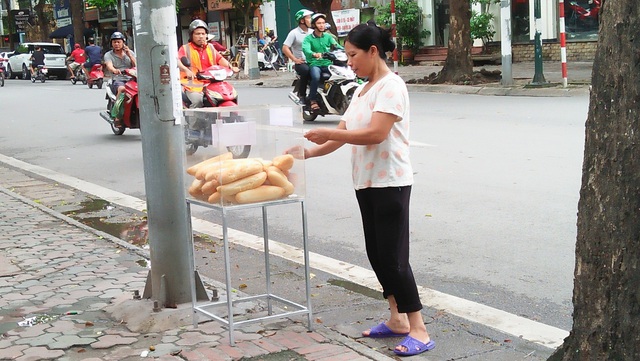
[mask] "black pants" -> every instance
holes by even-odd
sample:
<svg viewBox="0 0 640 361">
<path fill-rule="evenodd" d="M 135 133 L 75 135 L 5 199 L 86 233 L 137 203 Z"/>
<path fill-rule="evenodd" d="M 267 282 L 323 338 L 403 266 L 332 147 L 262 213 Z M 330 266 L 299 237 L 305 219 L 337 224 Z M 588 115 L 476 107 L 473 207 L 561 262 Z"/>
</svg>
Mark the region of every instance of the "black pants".
<svg viewBox="0 0 640 361">
<path fill-rule="evenodd" d="M 310 78 L 310 69 L 308 63 L 303 63 L 301 64 L 295 64 L 294 69 L 299 76 L 298 96 L 305 97 L 307 93 L 307 89 Z"/>
<path fill-rule="evenodd" d="M 398 312 L 405 313 L 418 311 L 422 309 L 417 287 L 409 261 L 409 209 L 411 186 L 403 187 L 371 188 L 357 190 L 356 195 L 361 213 L 365 238 L 366 252 L 371 265 L 383 289 L 383 297 L 393 295 L 398 305 Z"/>
</svg>

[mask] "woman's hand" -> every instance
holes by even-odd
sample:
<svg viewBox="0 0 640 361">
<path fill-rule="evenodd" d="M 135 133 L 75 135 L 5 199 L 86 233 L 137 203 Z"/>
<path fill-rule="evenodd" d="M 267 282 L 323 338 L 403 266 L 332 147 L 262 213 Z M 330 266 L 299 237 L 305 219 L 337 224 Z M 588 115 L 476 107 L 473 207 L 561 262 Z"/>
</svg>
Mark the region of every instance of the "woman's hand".
<svg viewBox="0 0 640 361">
<path fill-rule="evenodd" d="M 330 140 L 330 136 L 333 130 L 328 128 L 317 128 L 311 130 L 306 133 L 305 133 L 304 137 L 308 140 L 319 145 L 323 144 Z"/>
<path fill-rule="evenodd" d="M 307 159 L 309 154 L 309 151 L 305 148 L 301 146 L 294 146 L 292 147 L 287 149 L 282 153 L 285 154 L 290 154 L 294 156 L 294 158 L 299 159 Z"/>
</svg>

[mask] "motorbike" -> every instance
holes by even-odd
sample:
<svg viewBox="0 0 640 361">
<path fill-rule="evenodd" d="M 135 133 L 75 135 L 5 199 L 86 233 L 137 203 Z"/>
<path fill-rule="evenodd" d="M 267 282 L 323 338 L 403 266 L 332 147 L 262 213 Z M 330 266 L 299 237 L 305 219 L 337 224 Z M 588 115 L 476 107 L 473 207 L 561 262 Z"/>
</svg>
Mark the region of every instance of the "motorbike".
<svg viewBox="0 0 640 361">
<path fill-rule="evenodd" d="M 112 82 L 107 83 L 105 99 L 107 100 L 107 110 L 99 112 L 101 117 L 110 124 L 112 131 L 115 135 L 122 135 L 127 128 L 134 129 L 140 129 L 139 103 L 137 77 L 137 72 L 135 67 L 122 71 L 128 78 L 125 84 L 125 89 L 123 93 L 124 97 L 121 105 L 122 109 L 121 125 L 116 125 L 112 116 L 112 112 L 117 100 L 116 95 L 117 89 L 113 89 Z"/>
<path fill-rule="evenodd" d="M 233 71 L 225 67 L 215 65 L 195 74 L 197 79 L 205 83 L 203 90 L 203 107 L 232 107 L 238 105 L 238 94 L 234 87 L 225 80 L 233 75 Z M 187 155 L 191 155 L 195 153 L 199 147 L 207 147 L 212 144 L 213 136 L 212 124 L 210 120 L 197 118 L 199 119 L 190 119 L 185 127 L 185 137 L 186 151 Z M 251 145 L 238 145 L 226 147 L 232 153 L 234 158 L 246 158 L 249 154 L 251 149 Z M 223 123 L 232 123 L 245 121 L 243 117 L 231 111 L 228 116 L 220 119 Z M 183 91 L 183 108 L 189 108 L 190 101 Z M 185 56 L 180 60 L 185 66 L 190 67 L 190 62 Z"/>
<path fill-rule="evenodd" d="M 75 78 L 70 78 L 71 83 L 75 85 L 77 82 L 81 82 L 83 85 L 88 83 L 87 82 L 87 77 L 84 71 L 83 70 L 83 65 L 82 64 L 76 68 L 73 73 L 74 77 Z"/>
<path fill-rule="evenodd" d="M 103 68 L 101 64 L 94 64 L 91 69 L 86 83 L 91 90 L 95 84 L 99 90 L 100 89 L 101 89 L 103 85 L 104 79 L 104 75 Z"/>
<path fill-rule="evenodd" d="M 343 50 L 336 50 L 322 54 L 323 58 L 332 60 L 333 64 L 328 66 L 328 73 L 323 71 L 318 89 L 318 97 L 317 99 L 320 109 L 315 111 L 311 110 L 309 99 L 302 101 L 297 95 L 299 92 L 299 77 L 297 76 L 292 85 L 295 89 L 289 93 L 289 98 L 295 103 L 302 106 L 302 116 L 305 121 L 314 121 L 318 116 L 333 115 L 343 115 L 347 108 L 356 89 L 360 82 L 356 75 L 347 64 L 347 56 Z"/>
<path fill-rule="evenodd" d="M 48 71 L 46 67 L 43 65 L 38 65 L 37 68 L 35 76 L 31 76 L 31 82 L 35 84 L 36 80 L 40 80 L 41 84 L 45 82 Z"/>
<path fill-rule="evenodd" d="M 274 43 L 264 44 L 259 50 L 258 53 L 258 65 L 260 70 L 269 70 L 267 69 L 279 70 L 280 68 L 285 66 L 284 60 L 283 60 Z"/>
<path fill-rule="evenodd" d="M 5 72 L 6 72 L 4 67 L 3 62 L 7 60 L 8 59 L 0 58 L 0 87 L 4 87 L 5 81 Z"/>
<path fill-rule="evenodd" d="M 567 18 L 567 22 L 569 27 L 577 28 L 582 27 L 588 28 L 597 27 L 599 19 L 599 12 L 602 4 L 602 0 L 590 0 L 583 5 L 575 1 L 570 1 L 565 9 L 565 18 Z"/>
</svg>

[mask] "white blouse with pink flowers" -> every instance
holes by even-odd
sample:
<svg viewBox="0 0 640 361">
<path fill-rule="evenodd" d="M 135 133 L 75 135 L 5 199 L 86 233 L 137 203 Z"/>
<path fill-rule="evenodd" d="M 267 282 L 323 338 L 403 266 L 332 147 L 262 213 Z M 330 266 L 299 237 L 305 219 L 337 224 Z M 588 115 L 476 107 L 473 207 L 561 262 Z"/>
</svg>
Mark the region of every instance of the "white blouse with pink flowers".
<svg viewBox="0 0 640 361">
<path fill-rule="evenodd" d="M 360 95 L 364 84 L 356 89 L 351 103 L 343 117 L 347 129 L 361 129 L 369 126 L 374 112 L 390 113 L 399 117 L 385 140 L 379 144 L 363 145 L 352 145 L 352 176 L 355 189 L 407 186 L 413 184 L 413 173 L 409 156 L 409 123 L 410 119 L 408 91 L 404 82 L 399 76 L 393 73 L 389 73 L 378 81 L 365 94 Z"/>
</svg>

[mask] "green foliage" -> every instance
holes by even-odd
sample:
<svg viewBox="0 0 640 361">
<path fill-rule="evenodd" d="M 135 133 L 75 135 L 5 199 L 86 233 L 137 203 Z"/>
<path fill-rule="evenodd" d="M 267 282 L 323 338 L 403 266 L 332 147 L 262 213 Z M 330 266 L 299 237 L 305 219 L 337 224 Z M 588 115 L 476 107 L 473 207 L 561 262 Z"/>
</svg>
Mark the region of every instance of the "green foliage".
<svg viewBox="0 0 640 361">
<path fill-rule="evenodd" d="M 86 3 L 91 6 L 95 6 L 101 9 L 107 8 L 110 7 L 117 6 L 117 0 L 86 0 Z"/>
<path fill-rule="evenodd" d="M 485 44 L 492 39 L 496 32 L 494 29 L 493 23 L 494 15 L 490 13 L 480 13 L 476 11 L 472 11 L 472 16 L 470 22 L 470 30 L 472 39 L 481 39 L 484 45 Z"/>
<path fill-rule="evenodd" d="M 415 0 L 395 0 L 396 33 L 405 48 L 416 50 L 423 44 L 423 38 L 429 36 L 430 32 L 422 28 L 422 10 Z M 391 13 L 390 4 L 381 4 L 376 7 L 376 22 L 386 27 L 391 27 Z"/>
<path fill-rule="evenodd" d="M 498 4 L 500 0 L 472 0 L 472 4 L 481 4 L 481 11 L 472 11 L 472 15 L 470 21 L 470 30 L 472 39 L 481 39 L 483 43 L 483 46 L 492 39 L 496 32 L 493 23 L 495 16 L 489 12 L 489 9 L 492 4 Z"/>
</svg>

